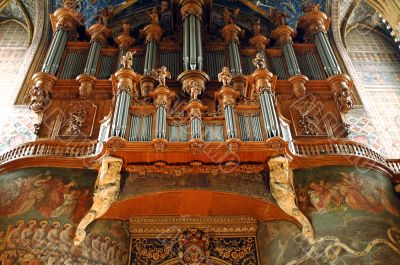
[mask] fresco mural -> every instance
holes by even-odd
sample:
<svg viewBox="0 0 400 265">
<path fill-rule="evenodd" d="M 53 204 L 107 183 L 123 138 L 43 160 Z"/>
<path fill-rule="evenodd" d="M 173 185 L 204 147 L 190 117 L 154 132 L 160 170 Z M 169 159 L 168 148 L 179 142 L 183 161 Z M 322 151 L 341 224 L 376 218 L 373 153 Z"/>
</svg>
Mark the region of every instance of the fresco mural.
<svg viewBox="0 0 400 265">
<path fill-rule="evenodd" d="M 127 264 L 129 241 L 122 221 L 100 220 L 93 223 L 88 229 L 88 236 L 81 246 L 76 247 L 72 245 L 76 225 L 91 207 L 93 187 L 98 172 L 90 170 L 47 168 L 35 168 L 19 170 L 2 176 L 0 182 L 0 260 L 5 264 L 25 264 L 29 265 L 38 264 Z"/>
<path fill-rule="evenodd" d="M 297 191 L 299 207 L 308 215 L 315 229 L 317 237 L 311 247 L 301 235 L 298 227 L 291 223 L 285 221 L 269 222 L 262 225 L 258 232 L 260 255 L 264 259 L 261 264 L 400 264 L 400 204 L 388 179 L 376 171 L 360 168 L 331 166 L 295 171 L 295 183 Z"/>
</svg>

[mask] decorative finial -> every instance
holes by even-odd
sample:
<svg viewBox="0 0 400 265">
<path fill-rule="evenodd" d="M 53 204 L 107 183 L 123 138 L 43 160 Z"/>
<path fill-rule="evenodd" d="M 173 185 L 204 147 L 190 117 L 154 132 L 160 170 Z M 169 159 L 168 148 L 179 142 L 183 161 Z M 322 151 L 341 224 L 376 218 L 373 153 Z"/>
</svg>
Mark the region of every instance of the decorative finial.
<svg viewBox="0 0 400 265">
<path fill-rule="evenodd" d="M 255 55 L 257 56 L 252 60 L 253 65 L 257 68 L 255 69 L 266 69 L 266 64 L 264 56 L 260 53 L 259 52 Z"/>
<path fill-rule="evenodd" d="M 221 72 L 218 75 L 218 80 L 223 83 L 223 86 L 230 86 L 232 79 L 232 75 L 229 68 L 225 66 L 226 67 L 223 67 Z"/>
<path fill-rule="evenodd" d="M 127 68 L 131 69 L 131 67 L 133 63 L 133 56 L 136 52 L 136 51 L 132 53 L 133 52 L 128 51 L 127 50 L 126 55 L 122 56 L 120 64 L 124 65 L 123 66 L 123 68 Z"/>
<path fill-rule="evenodd" d="M 159 85 L 160 86 L 166 86 L 166 78 L 171 78 L 171 73 L 167 70 L 166 66 L 162 66 L 162 67 L 156 70 L 154 74 L 155 74 L 155 78 L 158 79 Z"/>
</svg>

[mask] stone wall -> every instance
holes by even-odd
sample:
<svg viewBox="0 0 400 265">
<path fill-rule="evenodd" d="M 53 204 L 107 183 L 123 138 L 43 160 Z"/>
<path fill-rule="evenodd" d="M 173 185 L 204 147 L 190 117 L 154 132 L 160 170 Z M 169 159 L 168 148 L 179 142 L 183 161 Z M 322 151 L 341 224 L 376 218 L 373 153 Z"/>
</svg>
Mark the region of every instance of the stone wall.
<svg viewBox="0 0 400 265">
<path fill-rule="evenodd" d="M 29 35 L 26 29 L 15 21 L 8 21 L 0 24 L 0 103 L 2 114 L 0 117 L 0 154 L 9 148 L 25 142 L 31 141 L 35 138 L 33 134 L 33 125 L 35 117 L 31 111 L 27 109 L 14 109 L 14 96 L 19 88 L 16 81 L 20 78 L 19 71 L 29 47 Z"/>
</svg>

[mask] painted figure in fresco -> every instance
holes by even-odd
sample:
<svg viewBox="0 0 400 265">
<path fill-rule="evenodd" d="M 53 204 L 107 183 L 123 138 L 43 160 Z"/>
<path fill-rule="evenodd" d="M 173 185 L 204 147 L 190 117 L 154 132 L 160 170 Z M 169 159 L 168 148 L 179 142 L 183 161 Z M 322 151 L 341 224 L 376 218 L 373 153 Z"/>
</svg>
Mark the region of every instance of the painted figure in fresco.
<svg viewBox="0 0 400 265">
<path fill-rule="evenodd" d="M 21 245 L 21 235 L 23 227 L 25 223 L 23 220 L 21 220 L 16 223 L 15 227 L 11 230 L 6 239 L 6 247 L 11 249 L 16 248 Z"/>
<path fill-rule="evenodd" d="M 112 262 L 115 260 L 116 256 L 116 249 L 117 245 L 116 241 L 112 241 L 111 245 L 107 252 L 107 261 L 111 263 Z"/>
<path fill-rule="evenodd" d="M 45 197 L 45 192 L 47 188 L 49 180 L 52 178 L 49 175 L 46 179 L 42 179 L 40 175 L 28 178 L 23 178 L 22 183 L 18 197 L 14 199 L 13 203 L 2 209 L 1 210 L 1 215 L 6 215 L 9 217 L 26 214 L 25 213 L 32 209 L 35 204 L 40 204 Z"/>
<path fill-rule="evenodd" d="M 101 246 L 100 235 L 96 235 L 92 241 L 91 250 L 91 256 L 94 261 L 100 261 L 101 251 Z"/>
<path fill-rule="evenodd" d="M 310 201 L 314 208 L 318 210 L 319 211 L 323 211 L 327 209 L 329 205 L 331 199 L 331 195 L 330 191 L 326 188 L 323 180 L 319 183 L 311 182 L 309 186 L 311 190 L 309 191 Z"/>
<path fill-rule="evenodd" d="M 63 204 L 65 199 L 64 194 L 65 193 L 69 191 L 72 187 L 76 185 L 76 183 L 72 182 L 70 182 L 66 184 L 60 179 L 54 179 L 49 185 L 50 189 L 51 187 L 51 192 L 47 195 L 46 199 L 46 203 L 41 207 L 40 206 L 39 211 L 43 216 L 47 217 L 51 217 L 52 211 Z"/>
<path fill-rule="evenodd" d="M 158 81 L 159 82 L 159 86 L 166 86 L 166 78 L 171 78 L 171 73 L 168 71 L 166 66 L 162 66 L 162 67 L 156 70 L 155 73 L 155 77 Z"/>
<path fill-rule="evenodd" d="M 48 225 L 48 221 L 44 220 L 39 223 L 40 227 L 35 230 L 32 241 L 32 245 L 34 249 L 40 249 L 46 245 L 46 229 Z"/>
<path fill-rule="evenodd" d="M 223 83 L 223 86 L 230 86 L 232 79 L 232 75 L 229 68 L 225 66 L 226 67 L 223 67 L 221 72 L 218 75 L 218 81 Z"/>
<path fill-rule="evenodd" d="M 88 225 L 96 219 L 104 215 L 106 211 L 110 208 L 112 203 L 117 199 L 119 193 L 120 187 L 120 172 L 122 165 L 122 159 L 114 157 L 108 156 L 103 161 L 96 181 L 92 207 L 82 220 L 80 222 L 76 230 L 74 241 L 75 246 L 79 245 L 85 238 L 86 234 L 85 230 Z"/>
<path fill-rule="evenodd" d="M 62 252 L 67 253 L 71 251 L 72 243 L 71 245 L 72 237 L 71 239 L 72 225 L 70 224 L 65 224 L 64 227 L 63 231 L 60 232 L 60 243 L 61 248 L 60 248 Z"/>
<path fill-rule="evenodd" d="M 59 230 L 61 226 L 60 222 L 56 221 L 52 223 L 52 227 L 49 231 L 47 235 L 47 248 L 50 250 L 56 250 L 58 247 L 60 242 L 59 237 Z"/>
<path fill-rule="evenodd" d="M 28 222 L 28 226 L 22 230 L 21 235 L 21 245 L 26 248 L 28 248 L 32 243 L 35 230 L 36 222 L 37 224 L 36 220 L 29 220 Z"/>
<path fill-rule="evenodd" d="M 69 217 L 71 217 L 73 213 L 76 208 L 77 202 L 77 191 L 72 188 L 76 186 L 75 182 L 70 184 L 64 194 L 64 201 L 62 205 L 54 209 L 51 213 L 51 217 L 58 217 L 64 214 L 65 215 Z"/>
<path fill-rule="evenodd" d="M 107 262 L 107 253 L 110 243 L 110 238 L 108 237 L 106 237 L 104 241 L 101 243 L 100 250 L 100 261 L 106 264 Z"/>
</svg>

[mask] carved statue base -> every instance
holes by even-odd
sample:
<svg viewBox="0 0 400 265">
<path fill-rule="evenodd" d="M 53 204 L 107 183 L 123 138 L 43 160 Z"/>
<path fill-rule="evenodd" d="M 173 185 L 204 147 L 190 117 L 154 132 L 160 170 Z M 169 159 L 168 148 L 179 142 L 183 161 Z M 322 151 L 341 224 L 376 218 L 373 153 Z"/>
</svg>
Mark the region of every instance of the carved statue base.
<svg viewBox="0 0 400 265">
<path fill-rule="evenodd" d="M 270 187 L 272 195 L 276 201 L 278 205 L 283 211 L 297 220 L 302 227 L 302 233 L 305 238 L 310 242 L 314 241 L 315 236 L 313 228 L 310 222 L 305 216 L 298 208 L 296 201 L 296 196 L 294 187 L 293 182 L 293 173 L 289 166 L 289 162 L 287 158 L 282 156 L 272 158 L 268 161 L 268 165 L 270 169 Z"/>
<path fill-rule="evenodd" d="M 116 72 L 115 75 L 116 78 L 118 83 L 117 86 L 118 90 L 125 90 L 133 96 L 136 100 L 139 96 L 139 91 L 137 85 L 138 80 L 137 75 L 132 69 L 128 68 L 122 68 Z"/>
</svg>

